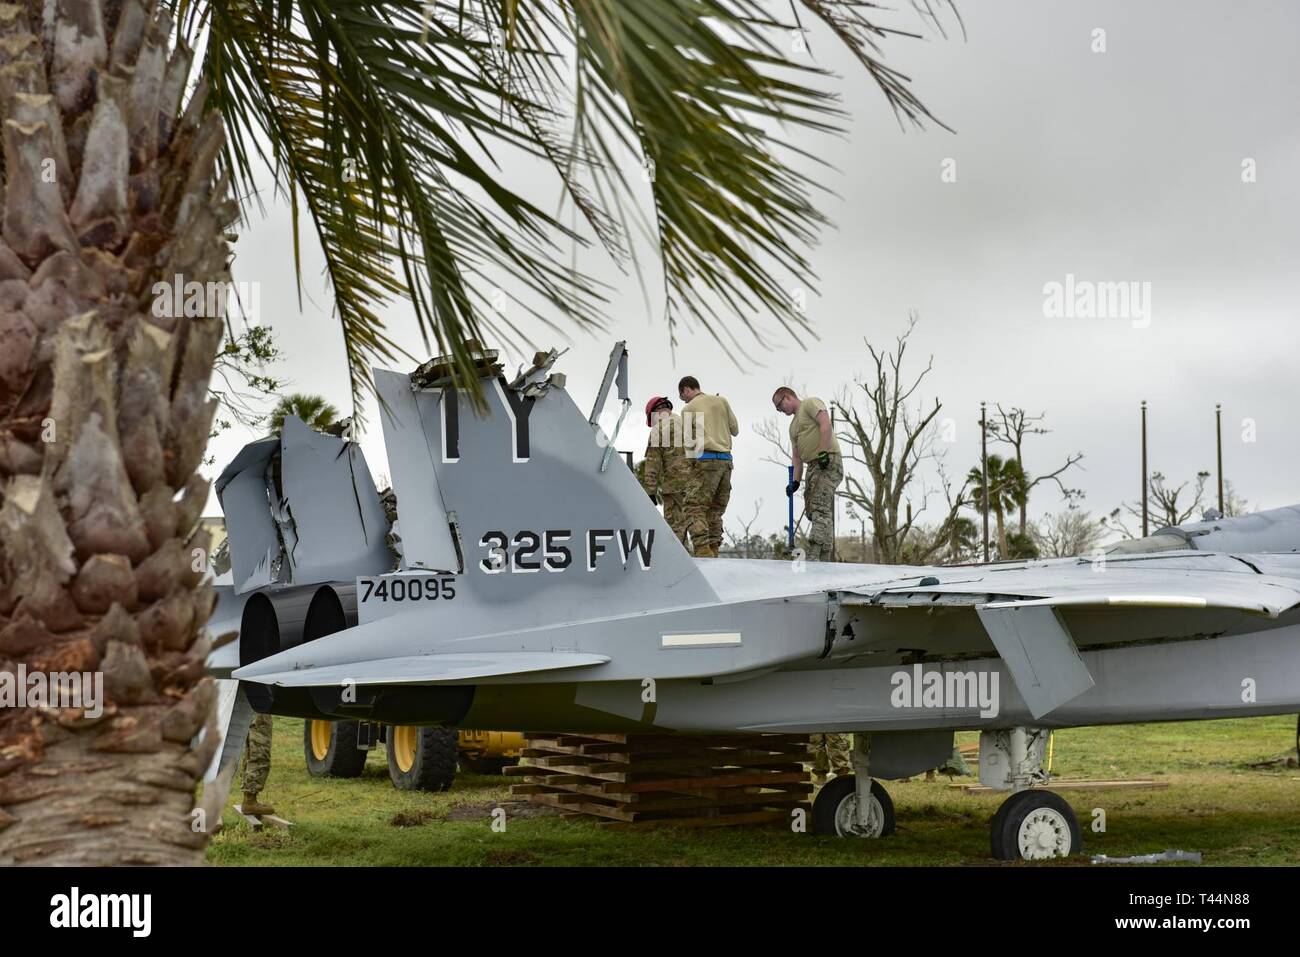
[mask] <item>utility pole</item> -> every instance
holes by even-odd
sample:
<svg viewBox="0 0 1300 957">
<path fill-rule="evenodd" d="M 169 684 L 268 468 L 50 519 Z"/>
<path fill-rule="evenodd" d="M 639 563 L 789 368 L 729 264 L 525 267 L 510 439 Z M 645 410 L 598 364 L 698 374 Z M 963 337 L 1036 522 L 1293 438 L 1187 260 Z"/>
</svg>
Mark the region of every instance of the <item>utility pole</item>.
<svg viewBox="0 0 1300 957">
<path fill-rule="evenodd" d="M 1148 537 L 1148 493 L 1147 434 L 1147 401 L 1141 400 L 1141 451 L 1142 473 L 1142 537 Z"/>
<path fill-rule="evenodd" d="M 1218 485 L 1218 510 L 1221 516 L 1225 514 L 1224 509 L 1224 487 L 1222 453 L 1221 416 L 1221 404 L 1216 403 L 1216 441 Z"/>
<path fill-rule="evenodd" d="M 982 508 L 983 542 L 983 559 L 985 563 L 989 562 L 989 549 L 988 502 L 989 495 L 987 475 L 987 448 L 986 403 L 981 401 L 981 468 L 983 497 Z"/>
</svg>

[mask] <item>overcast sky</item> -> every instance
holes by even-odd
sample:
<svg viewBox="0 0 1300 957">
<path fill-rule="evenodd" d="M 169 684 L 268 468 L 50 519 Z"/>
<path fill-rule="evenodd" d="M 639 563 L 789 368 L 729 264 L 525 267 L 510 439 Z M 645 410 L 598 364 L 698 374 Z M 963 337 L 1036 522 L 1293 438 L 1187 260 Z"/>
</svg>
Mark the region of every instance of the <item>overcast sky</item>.
<svg viewBox="0 0 1300 957">
<path fill-rule="evenodd" d="M 1214 467 L 1214 403 L 1224 403 L 1225 474 L 1254 507 L 1300 503 L 1296 339 L 1300 316 L 1300 119 L 1299 3 L 1270 0 L 1236 2 L 960 2 L 968 36 L 889 39 L 887 62 L 911 76 L 922 99 L 952 130 L 901 131 L 879 92 L 825 32 L 811 32 L 812 58 L 836 72 L 851 123 L 846 136 L 801 143 L 834 165 L 819 205 L 835 224 L 809 256 L 821 283 L 807 310 L 818 339 L 800 343 L 778 336 L 742 369 L 707 335 L 686 333 L 671 356 L 659 301 L 646 304 L 633 277 L 620 277 L 596 251 L 579 254 L 579 266 L 616 284 L 607 333 L 561 342 L 533 322 L 537 344 L 571 346 L 559 364 L 580 407 L 588 409 L 614 339 L 629 341 L 633 410 L 618 447 L 641 451 L 647 435 L 640 409 L 651 394 L 675 394 L 678 377 L 694 373 L 707 391 L 727 395 L 741 422 L 728 523 L 733 528 L 763 500 L 757 530 L 777 532 L 785 521 L 784 470 L 762 460 L 769 451 L 751 428 L 772 414 L 770 393 L 784 381 L 828 400 L 868 368 L 864 338 L 886 348 L 906 326 L 909 309 L 920 315 L 909 353 L 917 373 L 931 354 L 935 365 L 919 393 L 955 422 L 955 440 L 944 445 L 948 470 L 958 477 L 979 461 L 979 401 L 1045 412 L 1052 434 L 1029 440 L 1025 463 L 1031 474 L 1053 470 L 1074 450 L 1086 456 L 1069 480 L 1086 491 L 1085 507 L 1098 515 L 1139 494 L 1138 402 L 1150 402 L 1150 466 L 1179 481 Z M 306 249 L 304 307 L 297 308 L 288 209 L 281 203 L 253 222 L 236 245 L 235 279 L 261 282 L 260 310 L 288 358 L 275 370 L 296 390 L 322 393 L 343 410 L 349 408 L 344 353 L 315 248 Z M 1115 318 L 1047 315 L 1045 285 L 1087 282 L 1150 283 L 1149 314 Z M 417 356 L 422 348 L 410 310 L 399 305 L 386 312 L 390 333 Z M 555 185 L 523 166 L 504 171 L 518 190 L 536 190 L 554 209 Z M 376 476 L 387 473 L 378 418 L 372 407 L 363 446 Z M 251 435 L 238 428 L 211 443 L 218 471 Z M 1035 516 L 1064 507 L 1054 489 L 1039 489 L 1030 503 Z M 916 29 L 918 21 L 903 9 L 888 22 Z M 1244 419 L 1253 422 L 1254 441 L 1242 441 Z M 527 347 L 508 352 L 512 373 Z M 1242 182 L 1248 160 L 1256 181 Z M 1101 29 L 1106 52 L 1093 52 Z"/>
</svg>

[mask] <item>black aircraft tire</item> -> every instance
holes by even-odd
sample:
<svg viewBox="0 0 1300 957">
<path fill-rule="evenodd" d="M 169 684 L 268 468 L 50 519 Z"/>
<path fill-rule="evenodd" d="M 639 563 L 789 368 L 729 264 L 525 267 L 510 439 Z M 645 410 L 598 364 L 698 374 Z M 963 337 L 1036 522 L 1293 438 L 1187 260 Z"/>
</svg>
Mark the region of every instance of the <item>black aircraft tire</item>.
<svg viewBox="0 0 1300 957">
<path fill-rule="evenodd" d="M 836 825 L 836 817 L 843 802 L 853 799 L 855 788 L 855 775 L 843 775 L 837 777 L 821 788 L 814 801 L 812 818 L 814 834 L 828 836 L 842 836 Z M 883 825 L 879 837 L 889 836 L 895 829 L 895 813 L 891 798 L 883 786 L 874 779 L 871 783 L 871 795 L 879 803 L 883 816 Z"/>
<path fill-rule="evenodd" d="M 367 759 L 367 751 L 357 746 L 359 729 L 357 721 L 337 721 L 329 722 L 306 719 L 304 723 L 304 753 L 309 774 L 313 777 L 355 778 L 362 774 Z M 325 742 L 323 725 L 330 725 L 328 735 L 328 747 L 321 747 Z M 313 743 L 313 725 L 319 725 L 316 730 L 317 738 Z"/>
<path fill-rule="evenodd" d="M 387 757 L 390 777 L 394 786 L 402 790 L 445 791 L 452 785 L 456 772 L 458 753 L 458 733 L 454 728 L 393 726 L 387 729 Z M 414 741 L 406 736 L 416 734 Z"/>
<path fill-rule="evenodd" d="M 1032 789 L 1014 796 L 1017 800 L 1007 810 L 998 829 L 993 832 L 993 857 L 1004 860 L 1038 860 L 1070 855 L 1078 852 L 1082 845 L 1079 825 L 1073 810 L 1065 800 L 1053 792 Z M 1021 837 L 1033 838 L 1035 830 L 1038 839 L 1031 842 L 1028 855 L 1021 846 Z"/>
<path fill-rule="evenodd" d="M 1000 805 L 990 823 L 990 836 L 991 854 L 996 859 L 1014 859 L 1012 858 L 1003 858 L 1000 851 L 1002 838 L 1002 830 L 1009 809 L 1031 791 L 1024 790 L 1010 794 Z"/>
</svg>

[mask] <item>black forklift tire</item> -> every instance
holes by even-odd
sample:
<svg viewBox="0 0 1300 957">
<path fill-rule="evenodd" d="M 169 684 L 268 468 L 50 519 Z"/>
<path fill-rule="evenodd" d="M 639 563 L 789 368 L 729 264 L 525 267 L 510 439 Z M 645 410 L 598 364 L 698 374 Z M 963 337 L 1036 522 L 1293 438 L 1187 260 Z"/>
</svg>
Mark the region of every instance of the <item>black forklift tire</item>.
<svg viewBox="0 0 1300 957">
<path fill-rule="evenodd" d="M 362 774 L 367 759 L 367 751 L 358 747 L 358 721 L 322 721 L 307 719 L 304 723 L 304 752 L 309 773 L 314 777 L 354 778 Z"/>
<path fill-rule="evenodd" d="M 396 725 L 387 728 L 387 757 L 390 776 L 394 787 L 404 790 L 444 791 L 450 787 L 455 777 L 458 754 L 458 732 L 454 729 L 430 726 L 424 727 Z"/>
</svg>

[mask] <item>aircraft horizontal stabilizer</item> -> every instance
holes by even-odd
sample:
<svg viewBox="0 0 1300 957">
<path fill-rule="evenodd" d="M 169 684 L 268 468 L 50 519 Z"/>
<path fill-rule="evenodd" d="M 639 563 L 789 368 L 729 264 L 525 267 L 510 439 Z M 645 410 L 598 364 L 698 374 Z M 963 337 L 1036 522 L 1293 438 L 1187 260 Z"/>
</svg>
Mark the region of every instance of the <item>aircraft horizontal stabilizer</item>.
<svg viewBox="0 0 1300 957">
<path fill-rule="evenodd" d="M 469 683 L 479 679 L 599 665 L 609 662 L 609 656 L 569 652 L 540 652 L 504 651 L 472 653 L 441 653 L 393 658 L 257 674 L 258 664 L 235 671 L 236 678 L 262 684 L 283 687 L 336 687 L 344 685 L 444 685 Z"/>
</svg>

